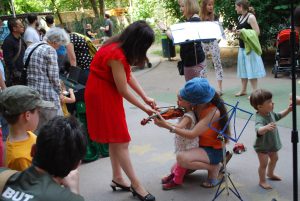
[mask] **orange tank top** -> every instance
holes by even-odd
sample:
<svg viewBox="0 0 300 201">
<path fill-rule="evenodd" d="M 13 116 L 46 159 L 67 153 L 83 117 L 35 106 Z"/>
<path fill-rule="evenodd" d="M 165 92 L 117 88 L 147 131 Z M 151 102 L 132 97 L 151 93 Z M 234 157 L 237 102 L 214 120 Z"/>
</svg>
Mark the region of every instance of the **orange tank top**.
<svg viewBox="0 0 300 201">
<path fill-rule="evenodd" d="M 222 147 L 222 141 L 217 138 L 219 134 L 210 128 L 208 128 L 203 134 L 199 136 L 199 146 L 202 147 L 211 147 L 215 149 L 221 149 Z M 207 115 L 207 114 L 215 112 L 216 109 L 214 105 L 213 104 L 209 104 L 209 106 L 203 110 L 200 114 L 199 120 L 200 119 L 201 119 Z M 219 124 L 219 122 L 215 122 L 211 125 L 215 128 L 219 130 L 221 129 L 221 126 Z"/>
</svg>

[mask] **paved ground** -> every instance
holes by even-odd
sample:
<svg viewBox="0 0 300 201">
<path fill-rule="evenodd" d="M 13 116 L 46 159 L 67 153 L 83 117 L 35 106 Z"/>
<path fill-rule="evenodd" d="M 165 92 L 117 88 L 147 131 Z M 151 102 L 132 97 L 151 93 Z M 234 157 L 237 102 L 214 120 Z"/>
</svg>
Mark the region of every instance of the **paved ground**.
<svg viewBox="0 0 300 201">
<path fill-rule="evenodd" d="M 161 177 L 168 174 L 170 168 L 175 160 L 173 140 L 174 136 L 166 130 L 157 127 L 151 123 L 144 126 L 140 126 L 140 122 L 146 115 L 141 111 L 125 102 L 127 120 L 132 138 L 130 149 L 133 164 L 137 174 L 146 187 L 152 194 L 156 196 L 157 201 L 176 201 L 213 200 L 217 188 L 207 189 L 201 187 L 200 183 L 206 179 L 207 171 L 199 170 L 185 178 L 185 182 L 180 189 L 168 191 L 162 191 L 160 181 Z M 290 122 L 284 127 L 279 127 L 279 131 L 281 136 L 283 147 L 279 152 L 279 160 L 276 171 L 278 175 L 282 176 L 283 180 L 279 182 L 268 181 L 275 188 L 272 190 L 263 190 L 258 185 L 258 178 L 257 171 L 258 163 L 256 154 L 252 147 L 255 138 L 253 121 L 250 122 L 241 136 L 239 142 L 244 143 L 248 150 L 242 154 L 233 156 L 228 166 L 232 181 L 240 194 L 243 200 L 248 201 L 269 201 L 275 198 L 279 201 L 290 201 L 293 199 L 292 166 L 292 156 L 291 131 L 288 127 L 292 126 Z M 153 55 L 149 55 L 151 61 L 155 67 L 135 71 L 134 73 L 147 93 L 156 98 L 160 106 L 167 105 L 172 105 L 176 104 L 176 93 L 185 83 L 184 78 L 178 75 L 176 67 L 176 61 L 168 61 L 157 56 Z M 89 201 L 124 201 L 135 200 L 130 193 L 122 192 L 113 192 L 109 186 L 111 175 L 110 163 L 109 158 L 102 158 L 96 161 L 81 165 L 80 170 L 81 177 L 80 186 L 82 195 Z M 235 76 L 235 72 L 234 68 L 226 68 L 225 73 L 224 88 L 225 94 L 224 98 L 226 101 L 226 96 L 233 96 L 234 89 L 238 89 L 239 83 Z M 268 74 L 268 77 L 260 81 L 260 86 L 271 86 L 279 83 L 282 93 L 290 93 L 289 83 L 291 79 L 285 78 L 278 80 L 273 79 L 272 75 Z M 231 191 L 228 196 L 224 191 L 216 200 L 224 200 L 233 201 L 238 200 Z M 244 119 L 236 118 L 236 128 L 238 134 L 245 123 Z M 212 84 L 216 85 L 214 72 L 211 68 L 209 74 L 209 79 Z M 235 104 L 236 99 L 227 99 L 231 104 Z M 227 148 L 231 150 L 234 144 L 232 141 Z M 245 104 L 247 100 L 244 98 L 238 99 Z"/>
</svg>

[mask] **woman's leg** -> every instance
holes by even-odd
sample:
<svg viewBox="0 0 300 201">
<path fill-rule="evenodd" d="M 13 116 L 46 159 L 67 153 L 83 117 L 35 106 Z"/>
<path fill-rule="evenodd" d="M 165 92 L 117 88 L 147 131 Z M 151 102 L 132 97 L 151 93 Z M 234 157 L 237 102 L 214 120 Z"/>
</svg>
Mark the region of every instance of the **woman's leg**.
<svg viewBox="0 0 300 201">
<path fill-rule="evenodd" d="M 223 72 L 223 70 L 221 62 L 220 53 L 220 49 L 217 40 L 214 40 L 214 41 L 210 43 L 210 51 L 212 55 L 212 59 L 215 70 L 216 77 L 218 85 L 218 87 L 221 94 L 223 90 L 222 88 Z"/>
<path fill-rule="evenodd" d="M 211 179 L 215 179 L 217 178 L 220 167 L 220 165 L 218 164 L 214 165 L 210 164 L 210 161 L 208 156 L 205 150 L 201 148 L 196 148 L 185 151 L 178 153 L 177 157 L 177 161 L 181 167 L 189 169 L 197 170 L 198 169 L 204 169 L 208 170 L 208 178 Z"/>
<path fill-rule="evenodd" d="M 258 80 L 256 79 L 250 79 L 250 83 L 252 87 L 252 91 L 255 91 L 257 88 L 257 84 Z"/>
<path fill-rule="evenodd" d="M 277 162 L 278 160 L 278 153 L 276 152 L 273 152 L 269 153 L 270 160 L 268 165 L 267 176 L 272 180 L 276 180 L 280 181 L 281 179 L 280 177 L 274 174 L 274 170 Z"/>
<path fill-rule="evenodd" d="M 234 95 L 237 96 L 242 96 L 247 94 L 247 87 L 248 79 L 246 78 L 241 78 L 241 80 L 242 86 L 241 91 Z"/>
<path fill-rule="evenodd" d="M 116 145 L 115 147 L 113 143 L 111 144 L 109 144 L 109 148 L 110 158 L 112 169 L 112 180 L 119 184 L 126 186 L 129 186 L 129 184 L 127 184 L 122 175 L 121 166 L 119 162 L 118 156 L 115 149 L 116 149 Z"/>
<path fill-rule="evenodd" d="M 113 175 L 113 179 L 114 179 L 121 176 L 122 179 L 121 170 L 122 169 L 128 177 L 131 182 L 131 185 L 135 190 L 138 193 L 142 196 L 146 196 L 148 193 L 144 188 L 140 182 L 135 174 L 130 158 L 128 149 L 129 143 L 110 143 L 109 146 L 110 156 L 112 164 Z"/>
<path fill-rule="evenodd" d="M 272 189 L 272 188 L 266 181 L 266 170 L 268 163 L 268 156 L 269 158 L 268 154 L 264 153 L 257 153 L 259 161 L 259 166 L 258 170 L 259 178 L 259 184 L 262 188 L 267 189 Z"/>
</svg>

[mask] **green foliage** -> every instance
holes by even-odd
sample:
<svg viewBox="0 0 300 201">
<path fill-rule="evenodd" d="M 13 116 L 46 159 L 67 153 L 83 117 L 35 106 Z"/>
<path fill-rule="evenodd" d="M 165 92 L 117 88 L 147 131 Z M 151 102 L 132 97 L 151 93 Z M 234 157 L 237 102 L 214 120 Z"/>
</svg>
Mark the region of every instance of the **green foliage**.
<svg viewBox="0 0 300 201">
<path fill-rule="evenodd" d="M 145 19 L 150 18 L 154 16 L 154 11 L 156 7 L 157 3 L 157 0 L 132 0 L 132 4 L 134 8 L 132 11 L 132 16 L 134 21 L 140 19 Z"/>
<path fill-rule="evenodd" d="M 50 6 L 51 2 L 48 0 L 15 0 L 15 10 L 17 14 L 24 13 L 36 12 L 40 12 L 49 11 Z"/>
<path fill-rule="evenodd" d="M 180 11 L 180 8 L 178 4 L 178 0 L 167 0 L 169 1 L 164 1 L 164 7 L 171 16 L 177 19 L 179 19 L 183 16 L 182 15 Z"/>
<path fill-rule="evenodd" d="M 0 15 L 6 15 L 11 14 L 10 3 L 10 1 L 8 0 L 1 0 L 0 3 Z"/>
<path fill-rule="evenodd" d="M 256 14 L 257 21 L 260 28 L 261 33 L 260 38 L 261 44 L 265 49 L 273 45 L 277 34 L 280 30 L 284 28 L 289 27 L 289 0 L 263 0 L 265 1 L 257 0 L 249 0 L 250 4 L 254 7 Z M 223 26 L 226 28 L 231 28 L 236 26 L 238 17 L 235 10 L 235 0 L 215 0 L 215 11 L 223 16 Z"/>
</svg>

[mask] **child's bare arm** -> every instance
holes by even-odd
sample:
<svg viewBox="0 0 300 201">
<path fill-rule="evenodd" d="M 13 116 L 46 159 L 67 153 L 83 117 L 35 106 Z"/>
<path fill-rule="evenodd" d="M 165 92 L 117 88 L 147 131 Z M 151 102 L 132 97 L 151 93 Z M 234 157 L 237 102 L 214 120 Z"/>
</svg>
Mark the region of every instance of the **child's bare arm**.
<svg viewBox="0 0 300 201">
<path fill-rule="evenodd" d="M 289 114 L 292 110 L 292 106 L 290 105 L 288 108 L 278 113 L 282 116 L 280 117 L 283 118 Z"/>
<path fill-rule="evenodd" d="M 177 125 L 174 125 L 179 128 L 190 128 L 191 124 L 192 121 L 190 117 L 186 116 L 185 116 L 181 119 L 180 123 L 179 121 Z"/>
<path fill-rule="evenodd" d="M 275 129 L 276 128 L 276 124 L 273 122 L 270 123 L 265 126 L 260 127 L 257 131 L 257 132 L 259 135 L 263 135 L 267 133 L 269 131 L 271 131 Z"/>
<path fill-rule="evenodd" d="M 61 102 L 69 104 L 67 103 L 74 103 L 76 100 L 75 95 L 73 89 L 70 88 L 69 91 L 70 97 L 66 97 L 68 96 L 61 95 L 60 100 L 61 98 Z"/>
</svg>

